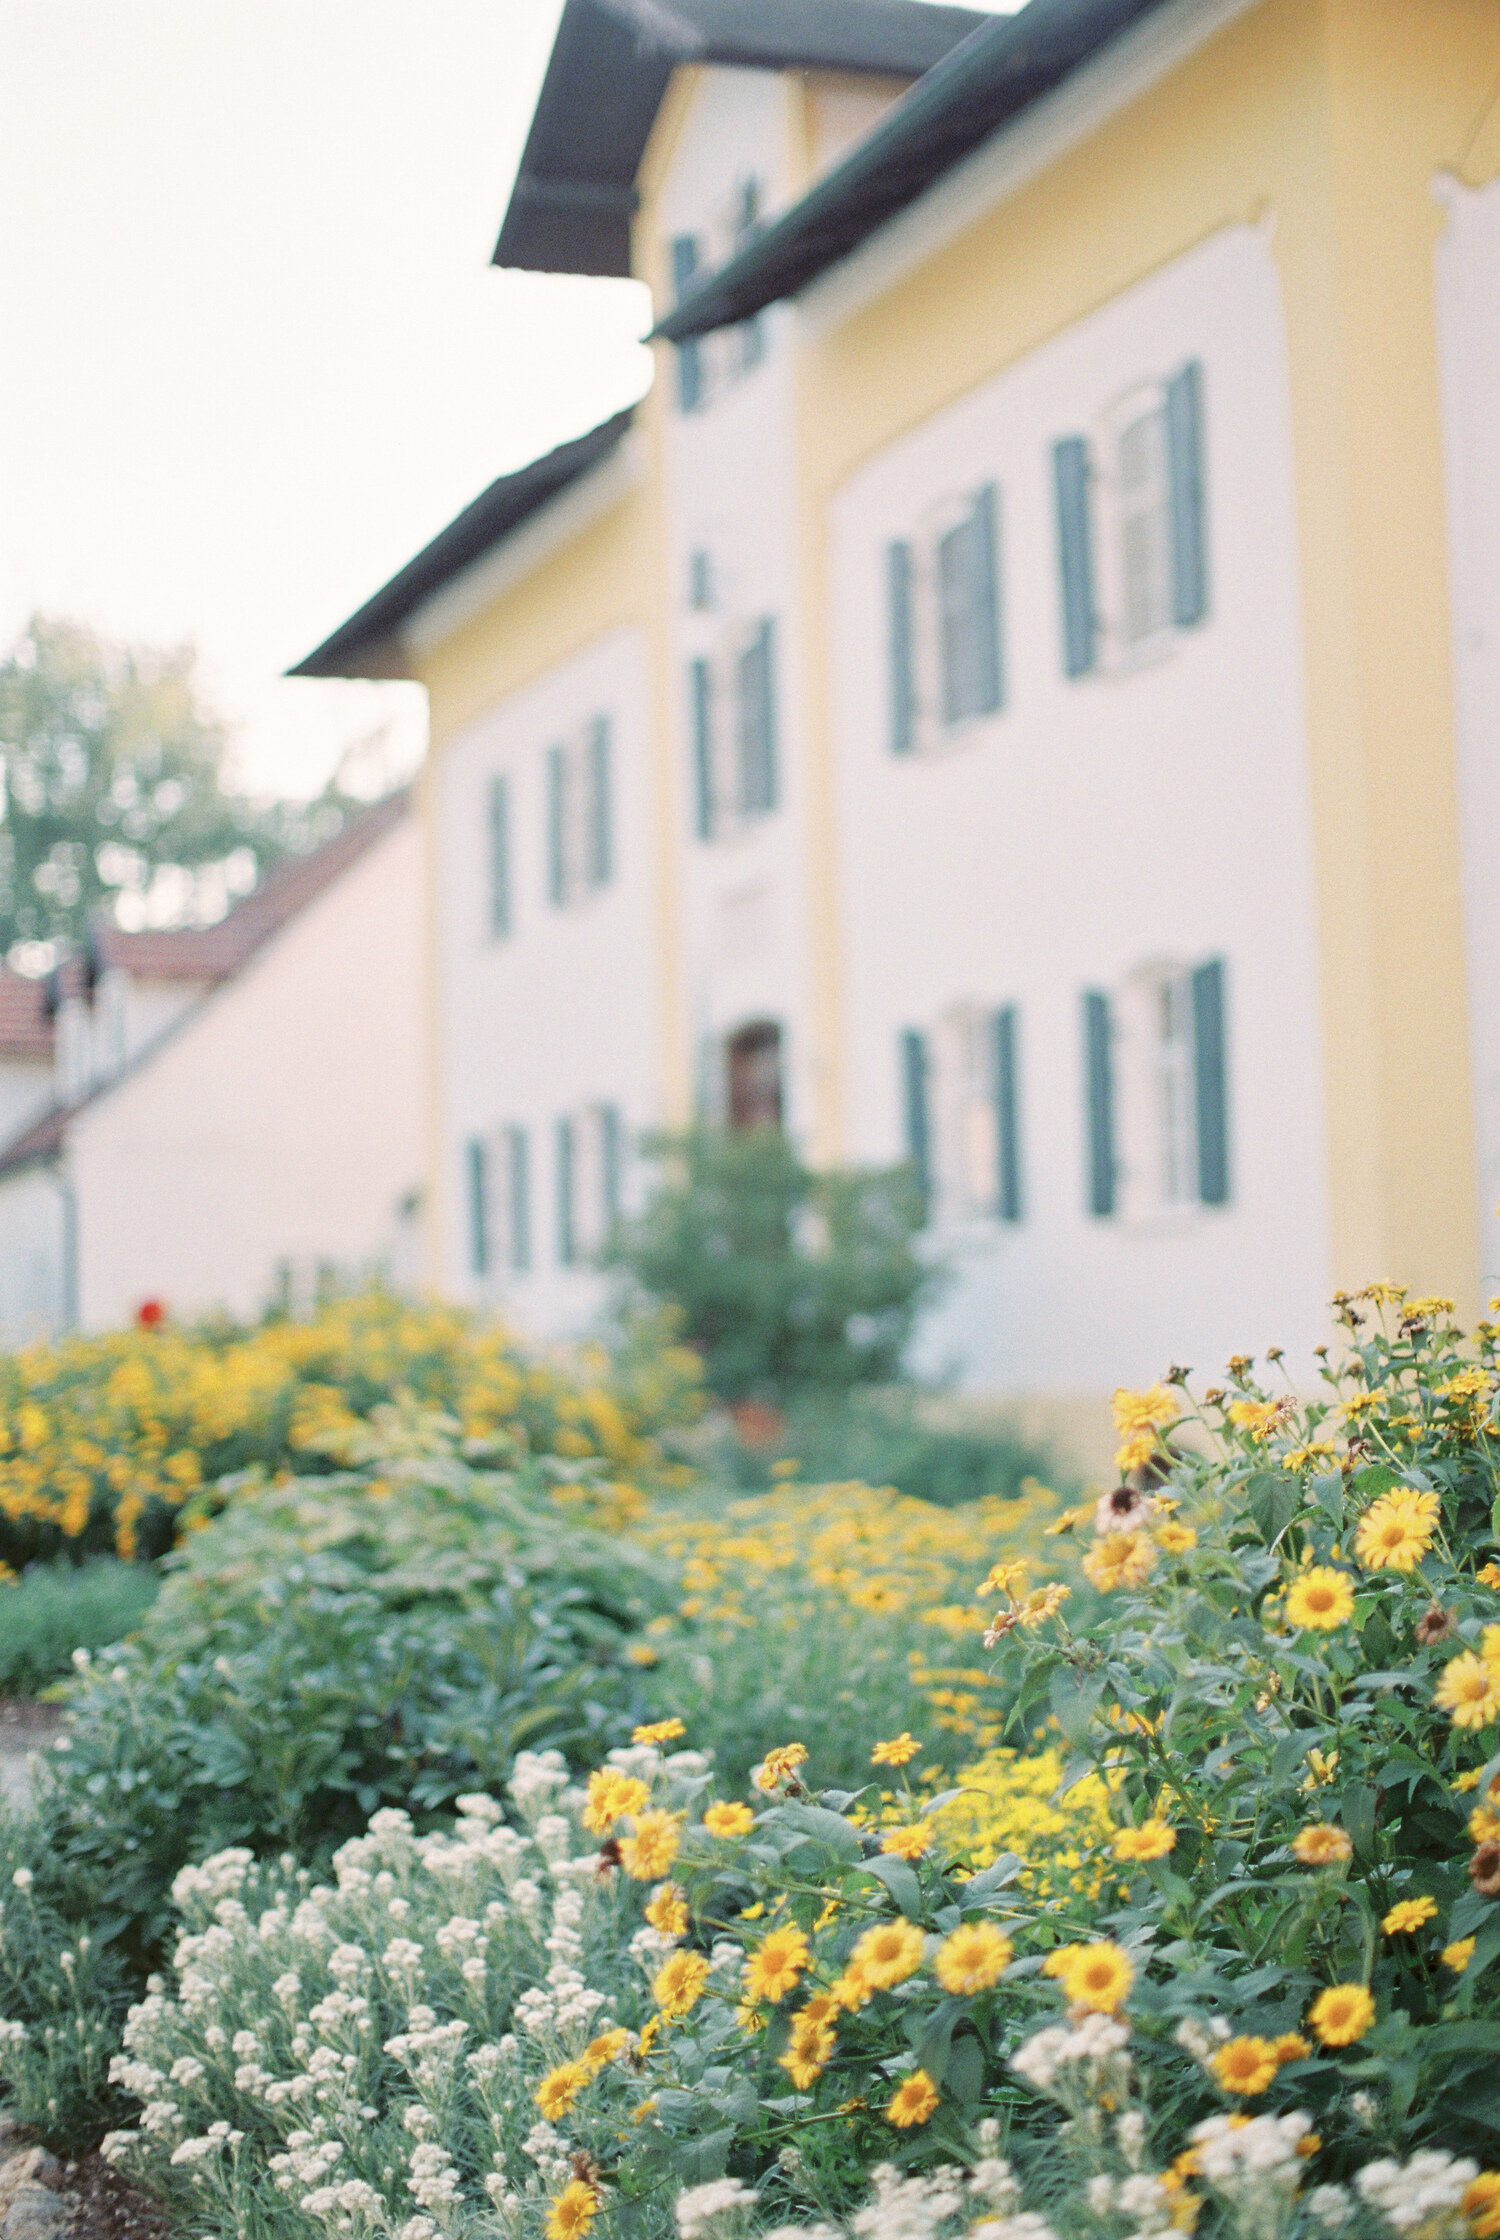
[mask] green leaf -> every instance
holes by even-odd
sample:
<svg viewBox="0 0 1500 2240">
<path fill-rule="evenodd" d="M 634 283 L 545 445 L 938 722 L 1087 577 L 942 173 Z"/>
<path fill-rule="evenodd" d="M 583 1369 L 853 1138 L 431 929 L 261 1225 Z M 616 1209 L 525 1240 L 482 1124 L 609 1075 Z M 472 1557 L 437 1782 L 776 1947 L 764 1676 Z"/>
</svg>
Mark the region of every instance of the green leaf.
<svg viewBox="0 0 1500 2240">
<path fill-rule="evenodd" d="M 961 2103 L 971 2103 L 979 2099 L 984 2087 L 986 2062 L 982 2044 L 970 2030 L 956 2036 L 951 2046 L 945 2077 L 945 2088 L 950 2097 Z"/>
<path fill-rule="evenodd" d="M 1022 1868 L 1022 1862 L 1016 1854 L 1008 1852 L 998 1856 L 992 1864 L 980 1871 L 958 1888 L 958 1903 L 966 1911 L 981 1905 L 1015 1882 Z"/>
<path fill-rule="evenodd" d="M 699 2185 L 724 2176 L 729 2151 L 734 2139 L 734 2128 L 727 2127 L 709 2133 L 698 2139 L 685 2141 L 677 2148 L 674 2159 L 678 2173 L 688 2185 Z"/>
<path fill-rule="evenodd" d="M 840 1814 L 820 1806 L 793 1802 L 783 1805 L 763 1816 L 761 1826 L 774 1825 L 816 1842 L 842 1859 L 852 1863 L 863 1859 L 860 1832 Z"/>
<path fill-rule="evenodd" d="M 965 2014 L 965 2002 L 957 1997 L 943 1999 L 927 2018 L 914 2042 L 918 2066 L 923 2069 L 936 2086 L 942 2083 L 947 2067 L 954 2029 Z"/>
<path fill-rule="evenodd" d="M 1258 1472 L 1247 1481 L 1245 1490 L 1247 1506 L 1268 1547 L 1275 1545 L 1301 1505 L 1301 1488 L 1298 1476 L 1294 1471 Z"/>
<path fill-rule="evenodd" d="M 884 1884 L 902 1913 L 910 1920 L 920 1923 L 924 1911 L 920 1881 L 910 1865 L 894 1856 L 879 1855 L 861 1862 L 862 1871 L 873 1876 Z"/>
<path fill-rule="evenodd" d="M 1304 1731 L 1285 1736 L 1278 1742 L 1272 1755 L 1270 1777 L 1273 1786 L 1279 1786 L 1288 1781 L 1304 1760 L 1315 1739 L 1312 1733 Z"/>
<path fill-rule="evenodd" d="M 1081 1746 L 1103 1695 L 1105 1682 L 1102 1675 L 1094 1675 L 1078 1681 L 1068 1669 L 1063 1668 L 1054 1675 L 1050 1692 L 1051 1709 L 1069 1743 Z"/>
<path fill-rule="evenodd" d="M 1341 1525 L 1344 1519 L 1345 1499 L 1342 1472 L 1335 1471 L 1318 1475 L 1311 1481 L 1310 1498 L 1335 1526 Z"/>
</svg>

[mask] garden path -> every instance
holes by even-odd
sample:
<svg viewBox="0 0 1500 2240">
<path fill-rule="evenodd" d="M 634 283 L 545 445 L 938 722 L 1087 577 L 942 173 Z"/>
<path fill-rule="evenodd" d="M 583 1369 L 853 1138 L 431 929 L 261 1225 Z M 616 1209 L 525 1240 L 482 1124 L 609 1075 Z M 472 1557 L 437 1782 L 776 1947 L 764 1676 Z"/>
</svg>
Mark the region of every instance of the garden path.
<svg viewBox="0 0 1500 2240">
<path fill-rule="evenodd" d="M 24 1807 L 31 1795 L 31 1773 L 28 1761 L 32 1753 L 45 1749 L 63 1726 L 63 1714 L 52 1707 L 24 1701 L 0 1700 L 0 1802 L 12 1809 Z"/>
</svg>

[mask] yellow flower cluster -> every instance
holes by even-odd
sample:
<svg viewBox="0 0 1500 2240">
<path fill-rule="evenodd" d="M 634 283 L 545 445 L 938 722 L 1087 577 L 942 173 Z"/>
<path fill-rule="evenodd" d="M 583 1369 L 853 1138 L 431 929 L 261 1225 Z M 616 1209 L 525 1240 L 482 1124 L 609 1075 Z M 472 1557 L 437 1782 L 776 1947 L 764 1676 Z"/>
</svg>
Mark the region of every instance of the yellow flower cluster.
<svg viewBox="0 0 1500 2240">
<path fill-rule="evenodd" d="M 1015 1889 L 1044 1905 L 1073 1898 L 1094 1899 L 1112 1875 L 1109 1853 L 1114 1834 L 1109 1789 L 1097 1775 L 1089 1775 L 1058 1796 L 1063 1773 L 1062 1754 L 1051 1748 L 1028 1755 L 999 1748 L 956 1777 L 962 1793 L 928 1817 L 930 1835 L 981 1869 L 1005 1852 L 1014 1852 L 1024 1863 Z"/>
<path fill-rule="evenodd" d="M 419 1446 L 460 1437 L 515 1451 L 598 1459 L 616 1482 L 560 1486 L 559 1496 L 589 1505 L 592 1521 L 618 1527 L 638 1517 L 645 1503 L 633 1480 L 670 1475 L 652 1434 L 659 1425 L 691 1416 L 697 1404 L 696 1370 L 682 1348 L 658 1348 L 653 1381 L 636 1368 L 622 1381 L 596 1349 L 571 1358 L 533 1359 L 502 1328 L 456 1308 L 410 1304 L 373 1292 L 329 1302 L 310 1321 L 272 1321 L 253 1331 L 175 1328 L 170 1323 L 29 1348 L 0 1358 L 0 1532 L 9 1524 L 26 1555 L 54 1541 L 108 1543 L 126 1559 L 171 1541 L 185 1503 L 219 1475 L 255 1464 L 273 1470 L 363 1459 L 369 1450 L 372 1414 L 385 1436 Z"/>
</svg>

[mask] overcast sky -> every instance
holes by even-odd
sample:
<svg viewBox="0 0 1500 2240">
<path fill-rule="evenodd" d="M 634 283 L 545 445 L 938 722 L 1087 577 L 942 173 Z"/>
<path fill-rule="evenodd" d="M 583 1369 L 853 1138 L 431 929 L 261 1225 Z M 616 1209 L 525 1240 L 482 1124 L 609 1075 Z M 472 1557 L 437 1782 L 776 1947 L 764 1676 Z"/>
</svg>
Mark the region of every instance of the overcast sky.
<svg viewBox="0 0 1500 2240">
<path fill-rule="evenodd" d="M 34 609 L 74 615 L 120 637 L 198 642 L 210 691 L 240 729 L 244 775 L 257 786 L 302 793 L 322 784 L 341 744 L 393 721 L 407 747 L 421 734 L 418 688 L 278 680 L 280 671 L 319 641 L 496 475 L 579 432 L 641 394 L 650 378 L 647 293 L 634 283 L 499 273 L 488 262 L 560 10 L 557 0 L 0 0 L 0 643 L 9 644 Z"/>
</svg>

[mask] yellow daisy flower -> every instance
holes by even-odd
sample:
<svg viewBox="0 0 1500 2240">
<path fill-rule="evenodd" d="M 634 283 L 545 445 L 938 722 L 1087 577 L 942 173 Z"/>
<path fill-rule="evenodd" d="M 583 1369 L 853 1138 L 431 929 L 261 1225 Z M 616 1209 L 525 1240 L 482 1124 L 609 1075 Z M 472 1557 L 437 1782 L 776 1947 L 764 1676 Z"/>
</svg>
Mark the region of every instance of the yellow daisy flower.
<svg viewBox="0 0 1500 2240">
<path fill-rule="evenodd" d="M 1113 1846 L 1114 1855 L 1124 1861 L 1148 1861 L 1166 1857 L 1176 1845 L 1176 1831 L 1164 1821 L 1153 1817 L 1136 1826 L 1122 1829 L 1116 1836 Z"/>
<path fill-rule="evenodd" d="M 1384 1934 L 1390 1937 L 1414 1932 L 1436 1916 L 1438 1909 L 1436 1901 L 1430 1895 L 1399 1901 L 1382 1918 L 1381 1927 Z"/>
<path fill-rule="evenodd" d="M 860 1937 L 851 1955 L 846 1974 L 856 1973 L 867 1989 L 886 1989 L 904 1981 L 920 1967 L 925 1949 L 922 1930 L 903 1918 L 876 1924 Z"/>
<path fill-rule="evenodd" d="M 1345 1861 L 1352 1856 L 1352 1840 L 1345 1830 L 1329 1823 L 1313 1823 L 1301 1828 L 1289 1847 L 1303 1864 L 1324 1865 Z"/>
<path fill-rule="evenodd" d="M 943 1987 L 954 1995 L 973 1994 L 993 1986 L 1013 1956 L 1012 1941 L 989 1922 L 961 1926 L 947 1937 L 935 1955 L 934 1970 Z"/>
<path fill-rule="evenodd" d="M 1500 1670 L 1472 1651 L 1465 1651 L 1446 1665 L 1435 1690 L 1434 1701 L 1438 1708 L 1447 1711 L 1455 1727 L 1477 1730 L 1489 1725 L 1500 1712 Z"/>
<path fill-rule="evenodd" d="M 754 1825 L 754 1813 L 748 1805 L 737 1802 L 724 1802 L 710 1805 L 703 1814 L 703 1826 L 710 1835 L 725 1839 L 747 1834 Z"/>
<path fill-rule="evenodd" d="M 939 2105 L 939 2096 L 925 2070 L 915 2069 L 903 2080 L 885 2110 L 886 2120 L 896 2128 L 909 2128 L 926 2122 Z"/>
<path fill-rule="evenodd" d="M 744 1996 L 749 2002 L 778 2001 L 794 1988 L 809 1964 L 810 1954 L 806 1937 L 799 1929 L 788 1927 L 771 1931 L 750 1956 L 744 1976 Z"/>
<path fill-rule="evenodd" d="M 1312 1566 L 1296 1578 L 1285 1599 L 1287 1621 L 1298 1627 L 1319 1630 L 1332 1630 L 1346 1623 L 1353 1614 L 1354 1596 L 1352 1583 L 1345 1574 L 1326 1566 Z"/>
<path fill-rule="evenodd" d="M 1100 1592 L 1142 1584 L 1154 1567 L 1156 1551 L 1150 1536 L 1143 1531 L 1107 1533 L 1095 1541 L 1081 1564 L 1085 1575 Z"/>
<path fill-rule="evenodd" d="M 1241 2035 L 1231 2039 L 1216 2050 L 1210 2064 L 1215 2078 L 1225 2091 L 1243 2097 L 1257 2096 L 1264 2092 L 1275 2078 L 1279 2064 L 1275 2044 L 1261 2036 Z"/>
<path fill-rule="evenodd" d="M 1376 2019 L 1375 2001 L 1366 1986 L 1359 1984 L 1344 1984 L 1325 1989 L 1314 2002 L 1309 2014 L 1309 2024 L 1320 2042 L 1329 2046 L 1342 2046 L 1354 2043 L 1369 2031 Z"/>
</svg>

